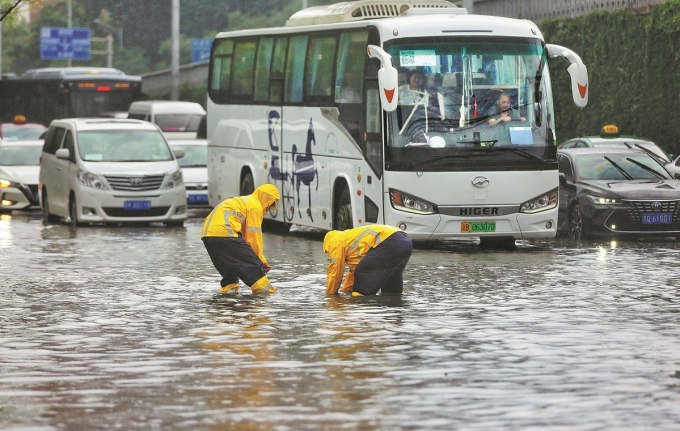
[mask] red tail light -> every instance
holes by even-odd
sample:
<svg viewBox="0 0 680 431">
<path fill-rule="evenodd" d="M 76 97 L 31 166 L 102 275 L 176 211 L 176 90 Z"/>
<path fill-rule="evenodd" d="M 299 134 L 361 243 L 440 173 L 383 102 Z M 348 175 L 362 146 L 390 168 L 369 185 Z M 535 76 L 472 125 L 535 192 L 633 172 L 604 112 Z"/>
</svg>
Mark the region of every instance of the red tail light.
<svg viewBox="0 0 680 431">
<path fill-rule="evenodd" d="M 96 88 L 98 92 L 99 91 L 107 92 L 111 90 L 111 87 L 109 86 L 99 86 Z"/>
</svg>

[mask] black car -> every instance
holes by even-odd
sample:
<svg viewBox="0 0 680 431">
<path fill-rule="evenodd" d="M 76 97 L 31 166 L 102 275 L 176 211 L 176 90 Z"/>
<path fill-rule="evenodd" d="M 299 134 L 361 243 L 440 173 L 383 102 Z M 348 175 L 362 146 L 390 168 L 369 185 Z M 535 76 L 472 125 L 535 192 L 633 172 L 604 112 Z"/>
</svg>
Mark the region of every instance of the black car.
<svg viewBox="0 0 680 431">
<path fill-rule="evenodd" d="M 680 180 L 673 179 L 657 160 L 642 150 L 592 148 L 558 149 L 558 164 L 560 173 L 558 231 L 567 231 L 572 239 L 587 239 L 594 236 L 611 237 L 627 237 L 680 236 Z"/>
</svg>

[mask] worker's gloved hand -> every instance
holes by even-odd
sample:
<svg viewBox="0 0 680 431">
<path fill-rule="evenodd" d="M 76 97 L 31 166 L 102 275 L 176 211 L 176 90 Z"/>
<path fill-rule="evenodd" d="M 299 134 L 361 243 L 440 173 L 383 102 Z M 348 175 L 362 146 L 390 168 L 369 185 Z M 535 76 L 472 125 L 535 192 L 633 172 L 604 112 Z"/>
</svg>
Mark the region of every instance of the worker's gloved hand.
<svg viewBox="0 0 680 431">
<path fill-rule="evenodd" d="M 267 263 L 263 263 L 266 274 L 267 273 L 271 270 L 271 268 Z"/>
</svg>

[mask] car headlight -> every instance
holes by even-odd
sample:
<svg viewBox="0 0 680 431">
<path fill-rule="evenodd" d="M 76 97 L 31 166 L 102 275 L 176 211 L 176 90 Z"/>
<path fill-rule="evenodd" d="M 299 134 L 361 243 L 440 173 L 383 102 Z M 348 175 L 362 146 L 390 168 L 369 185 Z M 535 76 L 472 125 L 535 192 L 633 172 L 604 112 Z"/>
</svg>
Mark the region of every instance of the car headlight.
<svg viewBox="0 0 680 431">
<path fill-rule="evenodd" d="M 99 176 L 93 173 L 86 171 L 79 171 L 79 179 L 82 184 L 86 186 L 101 190 L 109 190 L 104 180 Z"/>
<path fill-rule="evenodd" d="M 596 205 L 606 205 L 617 204 L 621 202 L 613 198 L 600 197 L 591 195 L 586 195 L 587 199 L 591 202 Z"/>
<path fill-rule="evenodd" d="M 0 188 L 17 187 L 18 184 L 14 182 L 7 179 L 1 178 L 0 179 Z"/>
<path fill-rule="evenodd" d="M 177 187 L 183 184 L 183 177 L 182 172 L 183 171 L 179 170 L 169 176 L 165 184 L 164 189 L 170 189 L 176 187 Z"/>
<path fill-rule="evenodd" d="M 425 215 L 434 214 L 438 212 L 436 205 L 421 199 L 396 190 L 390 189 L 390 198 L 393 208 L 402 211 Z"/>
<path fill-rule="evenodd" d="M 526 213 L 531 214 L 540 212 L 552 209 L 557 206 L 558 198 L 558 193 L 557 189 L 556 189 L 532 199 L 521 204 L 520 209 L 520 213 Z"/>
</svg>

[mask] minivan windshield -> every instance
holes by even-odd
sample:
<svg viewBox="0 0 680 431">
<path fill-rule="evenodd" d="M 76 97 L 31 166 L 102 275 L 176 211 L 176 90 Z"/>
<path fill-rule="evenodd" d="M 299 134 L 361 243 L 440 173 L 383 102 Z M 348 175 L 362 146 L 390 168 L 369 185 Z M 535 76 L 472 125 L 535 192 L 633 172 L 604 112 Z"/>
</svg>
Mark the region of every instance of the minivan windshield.
<svg viewBox="0 0 680 431">
<path fill-rule="evenodd" d="M 90 162 L 135 162 L 168 161 L 173 159 L 172 154 L 162 135 L 158 131 L 152 130 L 89 130 L 78 132 L 78 149 L 82 160 Z"/>
</svg>

